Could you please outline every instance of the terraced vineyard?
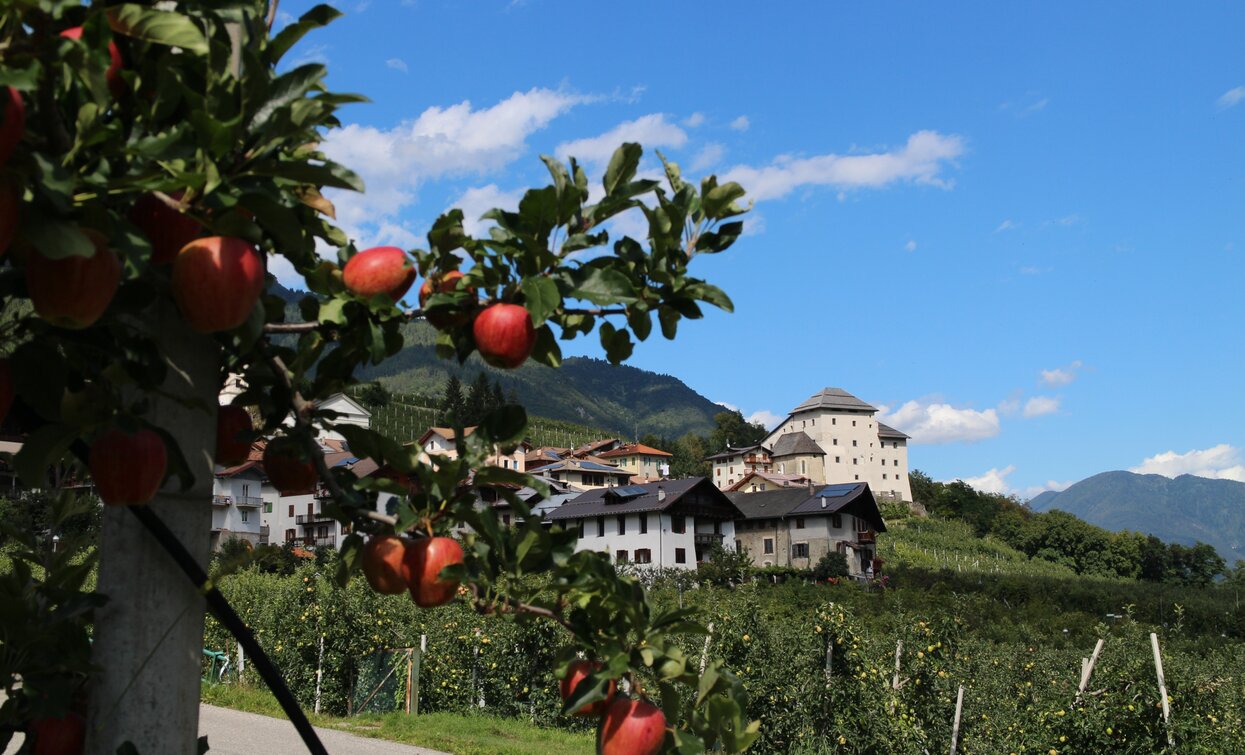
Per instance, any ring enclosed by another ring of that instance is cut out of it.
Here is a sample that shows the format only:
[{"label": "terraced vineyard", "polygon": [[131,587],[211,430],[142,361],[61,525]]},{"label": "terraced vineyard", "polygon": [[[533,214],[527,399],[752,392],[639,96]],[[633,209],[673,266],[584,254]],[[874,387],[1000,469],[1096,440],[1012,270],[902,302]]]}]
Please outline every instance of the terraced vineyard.
[{"label": "terraced vineyard", "polygon": [[912,517],[888,522],[888,531],[877,540],[878,556],[885,561],[889,568],[900,567],[937,570],[948,569],[959,572],[974,572],[1049,577],[1075,577],[1073,570],[1061,564],[1029,557],[992,536],[978,537],[967,523],[944,519]]}]

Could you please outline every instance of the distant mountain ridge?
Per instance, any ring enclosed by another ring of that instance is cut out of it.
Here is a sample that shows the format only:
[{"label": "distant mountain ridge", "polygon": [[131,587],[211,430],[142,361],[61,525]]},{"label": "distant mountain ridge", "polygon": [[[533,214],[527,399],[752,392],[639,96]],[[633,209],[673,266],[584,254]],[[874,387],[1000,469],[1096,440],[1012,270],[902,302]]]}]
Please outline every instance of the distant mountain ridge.
[{"label": "distant mountain ridge", "polygon": [[1213,545],[1229,566],[1237,559],[1245,560],[1245,483],[1183,475],[1174,479],[1154,474],[1145,475],[1122,471],[1100,473],[1081,481],[1061,492],[1047,491],[1029,501],[1030,508],[1036,511],[1061,510],[1108,530],[1130,530],[1154,535],[1163,540],[1189,545],[1199,541]]}]

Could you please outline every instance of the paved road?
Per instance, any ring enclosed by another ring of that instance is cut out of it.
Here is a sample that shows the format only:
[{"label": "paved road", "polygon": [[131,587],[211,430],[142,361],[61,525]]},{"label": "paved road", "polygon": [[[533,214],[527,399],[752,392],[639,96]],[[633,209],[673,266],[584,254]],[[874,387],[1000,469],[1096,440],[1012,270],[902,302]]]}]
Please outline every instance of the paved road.
[{"label": "paved road", "polygon": [[[304,755],[307,751],[292,724],[287,720],[206,705],[200,705],[200,734],[208,735],[209,755]],[[334,755],[447,755],[433,750],[358,736],[337,730],[317,728],[317,732],[328,751]]]}]

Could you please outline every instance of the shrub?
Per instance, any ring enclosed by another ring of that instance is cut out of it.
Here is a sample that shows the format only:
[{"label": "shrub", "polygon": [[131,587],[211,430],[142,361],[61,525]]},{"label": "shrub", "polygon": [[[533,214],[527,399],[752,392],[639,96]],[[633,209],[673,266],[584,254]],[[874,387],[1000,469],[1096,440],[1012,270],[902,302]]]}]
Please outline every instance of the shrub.
[{"label": "shrub", "polygon": [[824,581],[831,578],[840,578],[849,576],[850,572],[845,554],[834,551],[830,551],[825,554],[813,568],[813,576],[816,581]]}]

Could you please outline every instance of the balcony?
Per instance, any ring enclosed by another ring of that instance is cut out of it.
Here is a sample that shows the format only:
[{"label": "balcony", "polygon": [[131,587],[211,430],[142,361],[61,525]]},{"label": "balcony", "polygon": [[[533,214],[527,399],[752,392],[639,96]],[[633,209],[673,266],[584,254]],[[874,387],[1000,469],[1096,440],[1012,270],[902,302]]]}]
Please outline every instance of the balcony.
[{"label": "balcony", "polygon": [[866,530],[856,532],[856,542],[860,544],[874,544],[876,541],[876,533],[871,530]]},{"label": "balcony", "polygon": [[330,523],[335,521],[332,517],[323,513],[317,513],[315,514],[300,514],[295,517],[295,524],[305,526],[321,523]]},{"label": "balcony", "polygon": [[212,506],[227,507],[234,505],[241,507],[246,507],[257,508],[264,504],[261,498],[254,497],[232,496],[212,496]]},{"label": "balcony", "polygon": [[305,536],[294,541],[307,548],[324,547],[336,547],[336,536],[329,536],[319,537]]},{"label": "balcony", "polygon": [[232,498],[228,496],[212,496],[212,505],[219,507],[226,507],[231,506]]},{"label": "balcony", "polygon": [[706,533],[696,532],[694,535],[694,543],[697,545],[711,545],[721,543],[723,536],[721,533]]}]

